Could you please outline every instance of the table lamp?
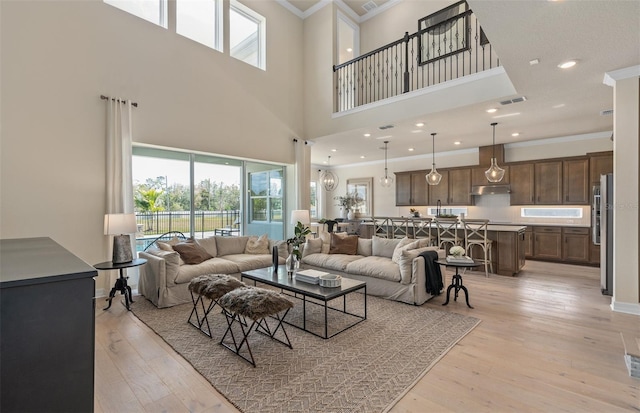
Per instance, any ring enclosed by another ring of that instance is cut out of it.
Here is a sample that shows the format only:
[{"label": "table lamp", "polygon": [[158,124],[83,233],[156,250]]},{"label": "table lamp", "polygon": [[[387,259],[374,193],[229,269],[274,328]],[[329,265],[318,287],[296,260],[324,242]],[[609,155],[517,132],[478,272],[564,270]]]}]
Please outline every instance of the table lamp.
[{"label": "table lamp", "polygon": [[310,222],[310,215],[309,210],[293,210],[291,214],[291,224],[297,225],[298,221],[305,225],[308,225]]},{"label": "table lamp", "polygon": [[135,233],[137,229],[135,214],[131,213],[132,214],[105,214],[104,223],[104,235],[114,235],[113,242],[113,249],[112,262],[115,264],[119,264],[133,261],[130,237],[128,234]]}]

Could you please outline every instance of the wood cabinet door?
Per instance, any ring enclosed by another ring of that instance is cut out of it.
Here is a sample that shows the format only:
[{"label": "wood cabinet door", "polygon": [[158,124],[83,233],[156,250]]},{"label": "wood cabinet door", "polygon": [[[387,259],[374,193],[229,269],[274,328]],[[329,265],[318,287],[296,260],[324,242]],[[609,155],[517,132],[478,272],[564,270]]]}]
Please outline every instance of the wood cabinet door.
[{"label": "wood cabinet door", "polygon": [[411,205],[411,173],[396,173],[396,206],[407,206]]},{"label": "wood cabinet door", "polygon": [[510,199],[511,205],[527,205],[534,204],[534,164],[530,163],[526,163],[524,164],[518,164],[510,165],[510,170],[511,194]]},{"label": "wood cabinet door", "polygon": [[533,238],[534,240],[532,228],[531,227],[527,227],[527,228],[524,235],[524,251],[525,257],[529,258],[533,257],[534,252]]},{"label": "wood cabinet door", "polygon": [[589,160],[590,181],[593,186],[595,184],[600,185],[600,175],[604,174],[613,173],[613,152],[600,155],[591,156]]},{"label": "wood cabinet door", "polygon": [[449,171],[449,205],[473,205],[473,200],[471,194],[471,171],[470,167],[465,169],[454,169]]},{"label": "wood cabinet door", "polygon": [[534,227],[534,257],[543,259],[558,260],[562,260],[562,236],[561,227]]},{"label": "wood cabinet door", "polygon": [[588,157],[583,159],[573,159],[563,161],[563,200],[565,204],[575,204],[586,205],[590,204],[589,160]]},{"label": "wood cabinet door", "polygon": [[562,179],[563,161],[550,161],[548,162],[539,162],[535,163],[535,171],[534,175],[535,179],[535,203],[545,205],[555,205],[563,203],[562,196]]},{"label": "wood cabinet door", "polygon": [[590,244],[589,261],[590,263],[595,264],[600,264],[601,259],[600,258],[600,245],[596,245],[591,242]]},{"label": "wood cabinet door", "polygon": [[429,192],[428,196],[429,200],[429,205],[436,206],[438,199],[441,203],[441,205],[448,205],[449,191],[449,171],[437,171],[442,174],[442,179],[438,185],[429,185]]},{"label": "wood cabinet door", "polygon": [[429,185],[428,185],[425,177],[428,171],[419,171],[411,174],[411,205],[416,206],[425,206],[429,204]]},{"label": "wood cabinet door", "polygon": [[562,257],[563,261],[580,262],[589,262],[590,243],[589,228],[563,228],[563,252]]}]

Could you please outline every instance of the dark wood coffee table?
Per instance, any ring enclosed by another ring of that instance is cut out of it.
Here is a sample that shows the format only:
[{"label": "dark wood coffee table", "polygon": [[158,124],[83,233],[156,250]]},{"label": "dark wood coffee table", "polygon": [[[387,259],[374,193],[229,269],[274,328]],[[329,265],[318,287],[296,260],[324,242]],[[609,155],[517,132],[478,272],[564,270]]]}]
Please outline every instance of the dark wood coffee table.
[{"label": "dark wood coffee table", "polygon": [[[254,281],[254,285],[261,283],[276,287],[287,292],[289,296],[300,299],[302,303],[302,325],[296,325],[286,318],[284,322],[295,327],[325,339],[330,338],[358,324],[367,319],[366,283],[364,282],[342,277],[341,286],[331,288],[296,280],[288,275],[284,265],[280,265],[275,272],[273,267],[269,267],[242,272],[241,279],[248,279]],[[319,334],[307,328],[307,303],[324,306],[324,334]],[[340,312],[354,317],[358,320],[329,335],[328,328],[328,314],[329,310]],[[347,295],[359,290],[363,290],[364,302],[364,314],[355,314],[347,311]],[[336,308],[328,305],[329,301],[341,297],[343,298],[342,308]]]}]

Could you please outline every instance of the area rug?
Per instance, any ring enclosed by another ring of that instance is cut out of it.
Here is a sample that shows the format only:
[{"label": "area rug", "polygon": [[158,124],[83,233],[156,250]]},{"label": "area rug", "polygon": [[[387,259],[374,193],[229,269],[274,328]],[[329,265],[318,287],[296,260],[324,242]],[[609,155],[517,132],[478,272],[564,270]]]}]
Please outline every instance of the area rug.
[{"label": "area rug", "polygon": [[[261,334],[251,333],[250,344],[257,367],[251,365],[219,344],[227,324],[220,311],[213,311],[209,318],[213,340],[186,322],[193,305],[186,304],[160,310],[150,302],[140,297],[132,308],[135,315],[152,329],[189,362],[222,394],[240,410],[247,413],[285,412],[384,412],[389,410],[426,372],[481,321],[475,318],[367,296],[367,319],[342,333],[325,340],[291,326],[286,326],[293,350]],[[363,309],[363,294],[350,294],[347,310],[357,313]],[[343,313],[330,314],[329,323],[332,327],[346,321]],[[310,319],[324,313],[316,306],[307,304],[307,310],[311,309]],[[299,316],[301,304],[297,302],[290,317]],[[341,300],[333,305],[342,305]]]}]

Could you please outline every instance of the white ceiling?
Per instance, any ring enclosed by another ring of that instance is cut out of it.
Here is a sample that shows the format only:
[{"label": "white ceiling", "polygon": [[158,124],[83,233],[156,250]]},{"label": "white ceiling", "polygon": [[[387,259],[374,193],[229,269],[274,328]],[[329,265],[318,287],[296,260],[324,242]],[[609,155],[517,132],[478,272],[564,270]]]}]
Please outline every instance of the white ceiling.
[{"label": "white ceiling", "polygon": [[[508,143],[609,131],[613,130],[613,115],[601,116],[600,111],[613,109],[613,88],[602,84],[606,72],[640,65],[640,0],[560,0],[556,1],[534,0],[468,0],[499,58],[517,93],[500,99],[464,106],[457,109],[392,121],[394,128],[384,131],[376,124],[323,137],[310,137],[315,143],[312,149],[312,164],[322,164],[331,155],[331,166],[384,160],[383,142],[374,138],[391,135],[389,147],[389,159],[431,153],[431,132],[437,132],[435,153],[460,149],[474,148],[491,144],[491,122],[498,122],[496,129],[496,143]],[[367,17],[360,6],[367,1],[343,0],[360,16]],[[526,96],[525,102],[504,106],[499,106],[499,101],[521,95]],[[561,70],[556,65],[568,59],[578,60],[578,64],[571,69]],[[302,3],[309,8],[324,0],[289,1],[292,5]],[[425,122],[424,133],[414,133],[418,121]],[[485,112],[491,106],[500,110],[493,114]],[[513,112],[521,114],[502,118],[493,118]],[[531,59],[539,59],[539,64],[530,66]],[[373,134],[367,141],[362,135],[367,132]],[[519,132],[521,136],[511,137],[512,132]],[[453,141],[460,141],[461,145],[455,146]],[[407,150],[411,147],[416,148],[412,153]]]}]

